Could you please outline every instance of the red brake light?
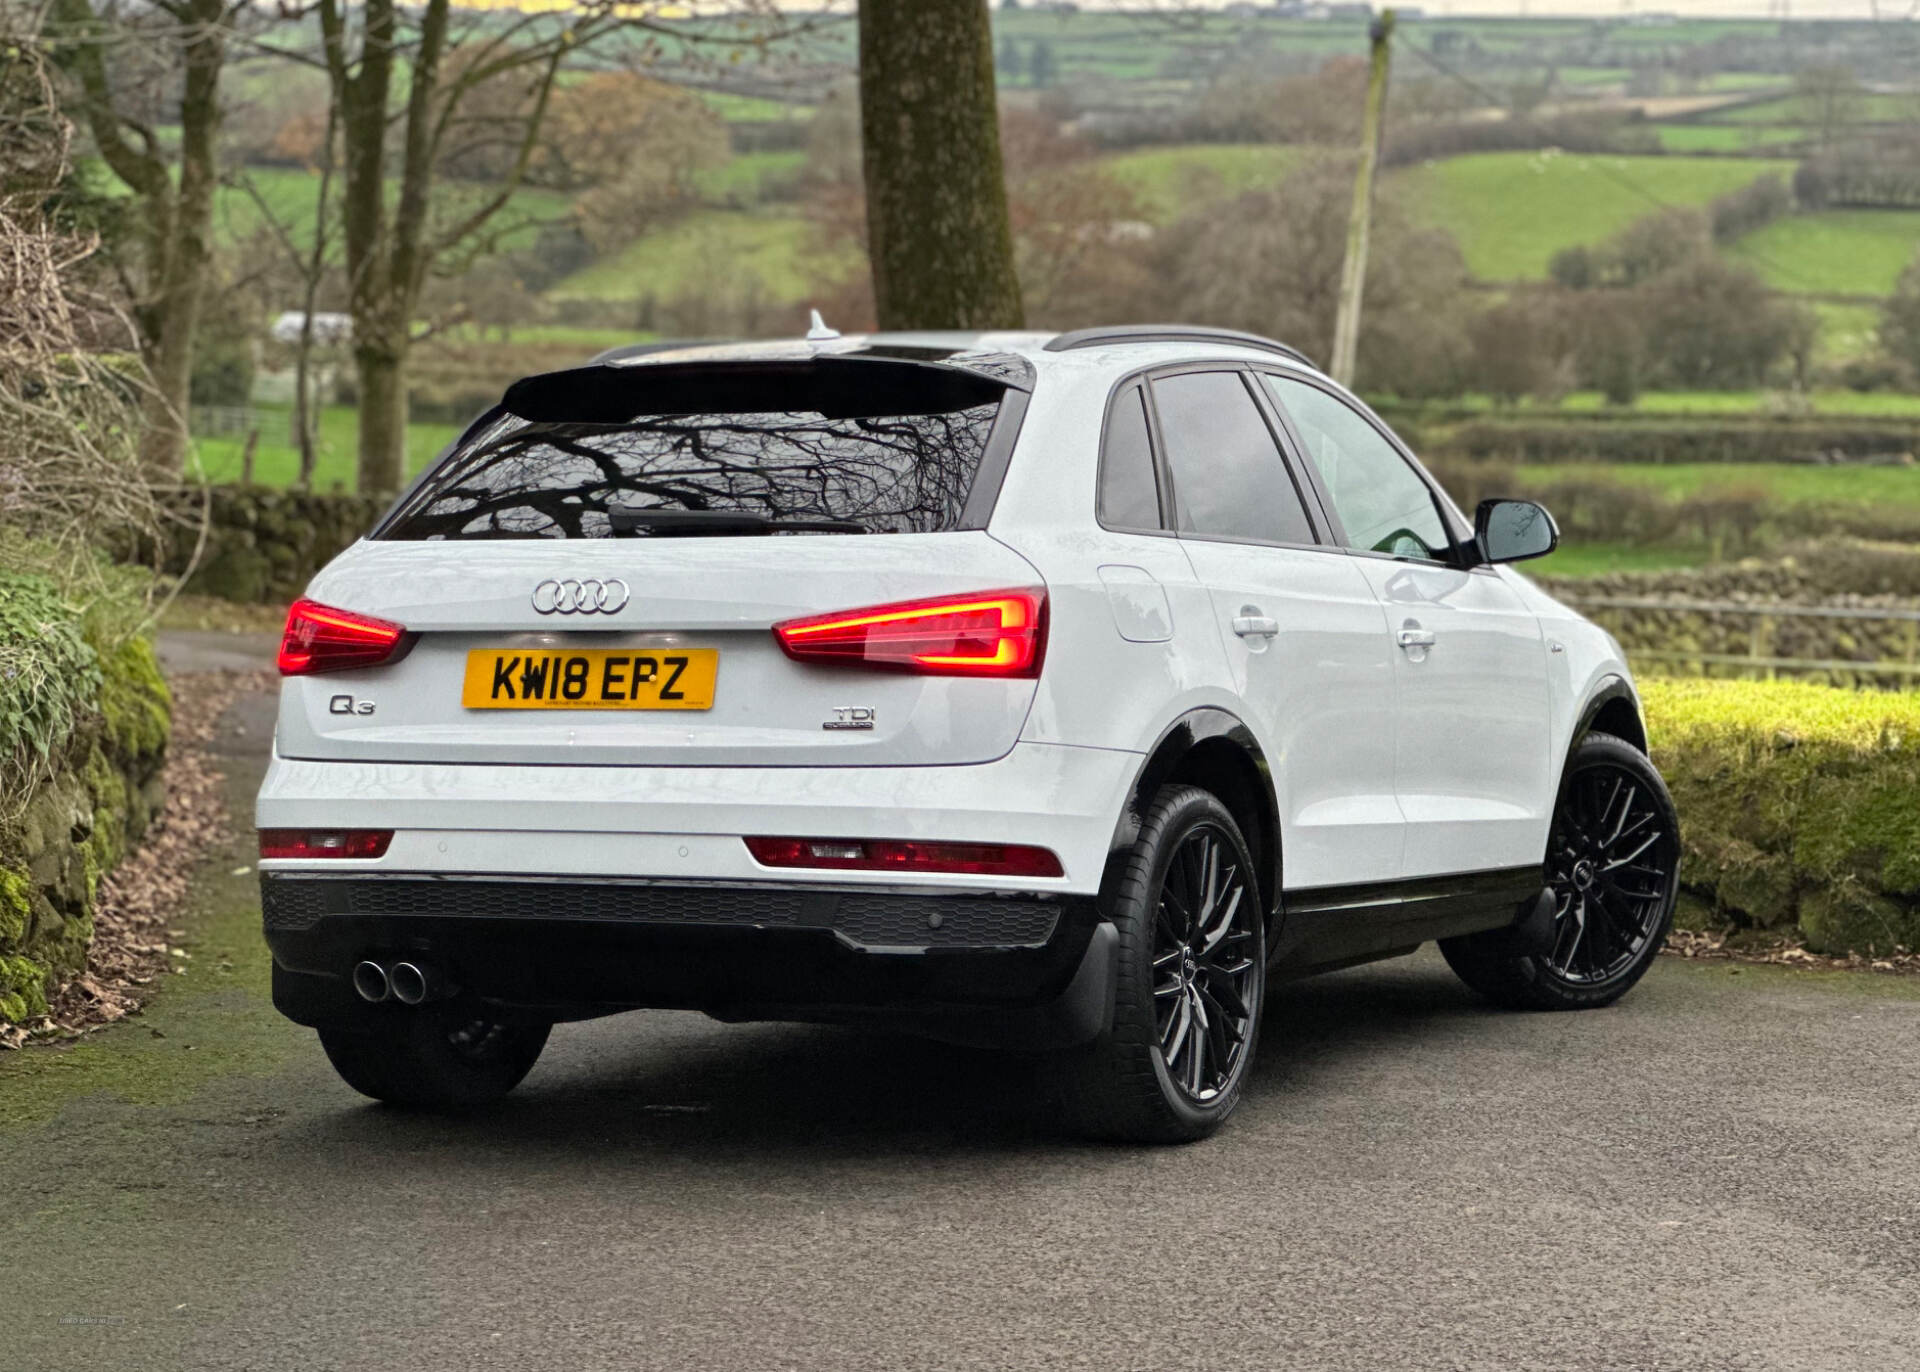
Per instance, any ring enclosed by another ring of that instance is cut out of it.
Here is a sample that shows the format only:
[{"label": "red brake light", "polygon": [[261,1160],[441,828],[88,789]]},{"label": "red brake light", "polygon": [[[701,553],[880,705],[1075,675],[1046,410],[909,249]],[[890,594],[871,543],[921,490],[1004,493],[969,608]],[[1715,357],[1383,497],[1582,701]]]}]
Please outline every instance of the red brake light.
[{"label": "red brake light", "polygon": [[390,660],[407,636],[403,625],[330,607],[303,598],[291,605],[276,664],[281,675],[309,674],[376,665]]},{"label": "red brake light", "polygon": [[259,856],[263,859],[299,859],[324,858],[378,859],[385,856],[394,835],[394,830],[335,830],[311,831],[280,829],[259,830]]},{"label": "red brake light", "polygon": [[816,839],[748,836],[744,841],[755,860],[765,867],[784,867],[950,873],[1026,877],[1062,877],[1064,871],[1056,854],[1041,847],[987,843],[957,843],[856,839]]},{"label": "red brake light", "polygon": [[1037,678],[1043,660],[1046,634],[1046,592],[1037,588],[940,597],[783,621],[773,630],[787,656],[799,661],[855,665],[928,674]]}]

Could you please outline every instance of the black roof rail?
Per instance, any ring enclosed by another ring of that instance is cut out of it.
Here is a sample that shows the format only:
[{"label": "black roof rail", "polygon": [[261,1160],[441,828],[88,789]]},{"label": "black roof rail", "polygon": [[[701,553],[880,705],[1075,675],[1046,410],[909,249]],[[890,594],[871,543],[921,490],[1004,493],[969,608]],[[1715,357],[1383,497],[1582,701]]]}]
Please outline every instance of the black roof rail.
[{"label": "black roof rail", "polygon": [[1270,352],[1290,358],[1310,367],[1317,366],[1305,353],[1289,345],[1260,335],[1225,328],[1177,324],[1145,324],[1089,327],[1061,333],[1044,345],[1045,352],[1060,352],[1112,344],[1177,342],[1218,343]]}]

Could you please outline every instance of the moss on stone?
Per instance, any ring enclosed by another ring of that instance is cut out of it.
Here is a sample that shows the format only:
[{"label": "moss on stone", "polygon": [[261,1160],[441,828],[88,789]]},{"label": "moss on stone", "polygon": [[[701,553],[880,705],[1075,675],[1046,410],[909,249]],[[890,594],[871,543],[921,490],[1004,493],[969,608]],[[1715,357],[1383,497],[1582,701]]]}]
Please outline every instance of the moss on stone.
[{"label": "moss on stone", "polygon": [[31,900],[32,885],[25,871],[11,866],[0,868],[0,951],[20,946],[24,940],[33,916]]},{"label": "moss on stone", "polygon": [[1644,688],[1652,749],[1673,793],[1682,821],[1685,884],[1712,898],[1721,911],[1754,928],[1797,927],[1811,948],[1831,952],[1882,952],[1915,945],[1920,933],[1920,696],[1905,693],[1857,692],[1799,682],[1651,681]]},{"label": "moss on stone", "polygon": [[164,753],[169,733],[171,697],[159,666],[152,642],[138,635],[125,641],[102,655],[98,711],[103,721],[106,738],[118,759],[125,761],[155,759]]},{"label": "moss on stone", "polygon": [[21,955],[0,956],[0,1021],[18,1023],[48,1013],[46,994],[50,971],[47,967],[31,958]]}]

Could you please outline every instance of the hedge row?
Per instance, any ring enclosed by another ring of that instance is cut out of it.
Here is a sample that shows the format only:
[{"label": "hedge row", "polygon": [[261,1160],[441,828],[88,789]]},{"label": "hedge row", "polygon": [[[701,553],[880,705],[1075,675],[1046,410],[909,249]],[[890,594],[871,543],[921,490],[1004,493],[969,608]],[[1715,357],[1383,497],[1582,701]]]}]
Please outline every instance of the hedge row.
[{"label": "hedge row", "polygon": [[1423,452],[1439,457],[1496,458],[1525,463],[1574,462],[1804,462],[1900,458],[1920,453],[1920,425],[1914,422],[1825,419],[1760,420],[1720,418],[1685,421],[1642,419],[1590,422],[1586,420],[1478,421],[1425,431]]},{"label": "hedge row", "polygon": [[1853,691],[1803,683],[1652,680],[1642,683],[1652,751],[1671,789],[1681,818],[1684,885],[1711,900],[1723,918],[1739,926],[1795,933],[1815,952],[1872,954],[1920,948],[1920,694]]},{"label": "hedge row", "polygon": [[150,642],[142,637],[102,637],[101,619],[62,601],[44,577],[0,572],[0,662],[5,665],[5,690],[0,695],[0,741],[8,750],[0,776],[0,1020],[16,1022],[45,1012],[50,985],[81,971],[92,935],[92,910],[98,882],[141,835],[163,800],[161,776],[170,725],[170,699]]}]

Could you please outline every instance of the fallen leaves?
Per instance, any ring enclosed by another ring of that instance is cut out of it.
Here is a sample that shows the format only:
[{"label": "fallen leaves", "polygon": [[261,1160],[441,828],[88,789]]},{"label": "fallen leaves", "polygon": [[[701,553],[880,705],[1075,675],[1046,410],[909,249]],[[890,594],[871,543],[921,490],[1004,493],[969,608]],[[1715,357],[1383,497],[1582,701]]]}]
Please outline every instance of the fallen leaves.
[{"label": "fallen leaves", "polygon": [[138,1010],[161,974],[184,975],[192,954],[174,943],[185,935],[178,926],[192,874],[232,829],[221,796],[222,777],[207,747],[227,706],[240,694],[268,689],[274,679],[271,672],[208,672],[176,679],[173,727],[165,771],[166,803],[137,848],[100,882],[94,917],[95,930],[85,970],[50,995],[50,1014],[20,1025],[0,1025],[0,1050],[32,1043],[65,1041],[120,1020]]},{"label": "fallen leaves", "polygon": [[1829,970],[1864,971],[1911,975],[1920,974],[1920,955],[1903,950],[1882,958],[1856,954],[1831,956],[1815,953],[1783,936],[1770,943],[1751,943],[1749,935],[1738,944],[1730,943],[1725,933],[1673,930],[1668,937],[1664,952],[1669,955],[1695,960],[1717,960]]}]

